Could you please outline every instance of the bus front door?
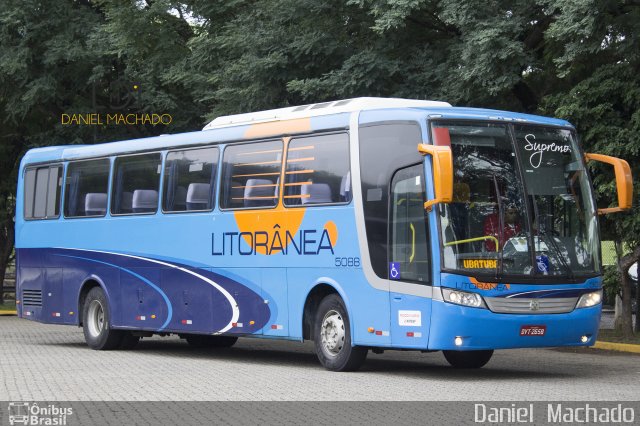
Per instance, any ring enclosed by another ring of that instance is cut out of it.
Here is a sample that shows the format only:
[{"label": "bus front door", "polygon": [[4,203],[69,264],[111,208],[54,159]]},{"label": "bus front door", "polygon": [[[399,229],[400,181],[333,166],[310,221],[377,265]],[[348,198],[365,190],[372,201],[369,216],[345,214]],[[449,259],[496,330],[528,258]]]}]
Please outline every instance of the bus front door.
[{"label": "bus front door", "polygon": [[389,261],[391,332],[393,346],[406,347],[427,347],[431,309],[431,260],[429,248],[429,235],[428,218],[424,208],[425,196],[424,169],[422,163],[396,170],[392,179],[389,221]]}]

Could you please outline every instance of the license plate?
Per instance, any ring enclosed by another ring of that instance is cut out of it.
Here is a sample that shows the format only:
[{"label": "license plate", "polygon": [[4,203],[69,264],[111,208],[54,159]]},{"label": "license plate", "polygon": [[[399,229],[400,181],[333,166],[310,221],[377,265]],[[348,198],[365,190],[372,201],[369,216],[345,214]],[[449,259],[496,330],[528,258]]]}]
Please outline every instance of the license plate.
[{"label": "license plate", "polygon": [[521,327],[520,332],[520,336],[544,336],[546,331],[546,326],[544,325],[526,325]]}]

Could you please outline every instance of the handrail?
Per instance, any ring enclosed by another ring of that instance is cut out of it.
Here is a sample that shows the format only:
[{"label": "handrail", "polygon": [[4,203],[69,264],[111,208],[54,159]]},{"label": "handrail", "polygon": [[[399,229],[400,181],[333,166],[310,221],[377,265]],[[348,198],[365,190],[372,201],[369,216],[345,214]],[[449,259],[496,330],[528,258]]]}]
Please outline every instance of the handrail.
[{"label": "handrail", "polygon": [[409,262],[412,263],[415,256],[415,239],[416,235],[415,228],[413,224],[414,223],[410,223],[410,228],[412,232],[412,251],[411,255],[409,259]]},{"label": "handrail", "polygon": [[496,250],[494,251],[498,252],[499,250],[499,242],[497,238],[493,236],[483,236],[481,237],[477,237],[468,239],[452,241],[452,242],[445,243],[444,246],[449,246],[467,243],[469,242],[482,241],[489,239],[494,241],[495,242]]}]

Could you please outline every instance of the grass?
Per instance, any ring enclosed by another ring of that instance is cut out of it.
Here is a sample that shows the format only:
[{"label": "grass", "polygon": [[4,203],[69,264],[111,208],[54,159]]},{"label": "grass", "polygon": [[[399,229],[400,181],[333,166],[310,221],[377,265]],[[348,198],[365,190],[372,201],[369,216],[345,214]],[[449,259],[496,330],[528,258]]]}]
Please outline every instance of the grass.
[{"label": "grass", "polygon": [[0,305],[0,311],[12,311],[16,309],[15,301],[5,301],[5,303],[1,304]]},{"label": "grass", "polygon": [[599,330],[597,341],[620,343],[635,344],[640,344],[640,334],[636,333],[633,337],[629,339],[625,339],[620,332],[613,330]]},{"label": "grass", "polygon": [[608,265],[615,265],[617,262],[617,255],[615,251],[614,241],[602,241],[601,247],[602,249],[602,258],[603,264]]}]

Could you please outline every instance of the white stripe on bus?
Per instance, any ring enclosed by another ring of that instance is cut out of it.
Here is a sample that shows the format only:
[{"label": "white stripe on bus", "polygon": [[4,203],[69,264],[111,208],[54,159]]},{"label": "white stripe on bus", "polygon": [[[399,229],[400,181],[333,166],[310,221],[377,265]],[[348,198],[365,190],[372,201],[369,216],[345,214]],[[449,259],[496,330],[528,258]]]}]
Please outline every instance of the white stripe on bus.
[{"label": "white stripe on bus", "polygon": [[110,254],[132,258],[151,262],[177,269],[197,277],[211,285],[223,294],[230,304],[233,312],[232,317],[228,324],[223,328],[214,334],[223,333],[232,328],[232,324],[238,320],[239,316],[239,309],[236,301],[230,293],[224,288],[212,280],[195,272],[176,265],[153,259],[151,259],[133,255],[96,250],[86,249],[65,249],[68,250],[72,250]]}]

